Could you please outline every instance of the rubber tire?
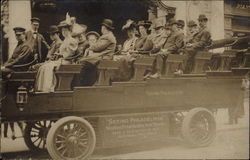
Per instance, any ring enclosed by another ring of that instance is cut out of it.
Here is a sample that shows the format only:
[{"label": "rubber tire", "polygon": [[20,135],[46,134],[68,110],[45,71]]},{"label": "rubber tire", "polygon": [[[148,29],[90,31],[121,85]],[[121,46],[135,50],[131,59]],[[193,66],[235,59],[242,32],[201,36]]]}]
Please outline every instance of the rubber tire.
[{"label": "rubber tire", "polygon": [[[181,130],[184,141],[189,145],[193,147],[204,147],[210,145],[212,143],[216,136],[216,122],[213,115],[208,109],[199,107],[200,108],[195,108],[190,110],[184,118],[182,125],[182,126]],[[192,118],[197,114],[201,113],[202,112],[206,112],[210,117],[211,115],[211,124],[213,128],[212,134],[210,139],[204,143],[197,143],[192,137],[189,131],[189,127],[191,123]]]},{"label": "rubber tire", "polygon": [[31,128],[32,130],[32,126],[33,124],[31,123],[27,123],[26,127],[25,125],[24,134],[24,141],[26,145],[31,151],[36,152],[44,151],[46,149],[42,149],[35,146],[31,140],[30,134]]},{"label": "rubber tire", "polygon": [[60,157],[62,156],[58,155],[54,148],[53,140],[54,138],[55,133],[57,130],[59,128],[65,123],[69,121],[77,121],[82,123],[89,129],[90,133],[90,138],[92,138],[92,142],[90,145],[88,153],[79,158],[77,158],[81,160],[85,159],[90,156],[93,152],[95,148],[96,141],[96,137],[95,132],[93,128],[89,122],[84,119],[80,117],[73,116],[70,116],[59,119],[53,126],[52,126],[48,133],[48,135],[46,141],[47,148],[49,155],[50,153],[51,158],[56,160],[60,160],[67,159],[64,157]]}]

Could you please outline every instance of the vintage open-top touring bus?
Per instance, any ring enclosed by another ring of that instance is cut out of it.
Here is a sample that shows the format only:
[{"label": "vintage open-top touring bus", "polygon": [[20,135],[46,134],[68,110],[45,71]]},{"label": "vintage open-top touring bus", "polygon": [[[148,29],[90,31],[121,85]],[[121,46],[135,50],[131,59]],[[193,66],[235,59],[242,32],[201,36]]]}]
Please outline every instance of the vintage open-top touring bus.
[{"label": "vintage open-top touring bus", "polygon": [[[185,59],[185,55],[168,55],[166,62],[164,76],[158,79],[143,79],[146,70],[151,67],[155,57],[147,55],[140,55],[131,66],[131,76],[124,81],[116,77],[121,71],[121,65],[119,62],[110,60],[101,60],[97,67],[98,75],[96,81],[82,85],[78,85],[77,80],[82,69],[82,65],[77,64],[65,65],[61,65],[55,73],[57,80],[57,85],[55,91],[50,93],[39,92],[35,92],[33,88],[36,77],[36,71],[16,72],[9,74],[7,78],[1,80],[1,113],[1,118],[3,122],[8,122],[23,121],[27,124],[25,128],[24,137],[25,143],[31,150],[38,151],[46,148],[53,159],[83,159],[89,156],[95,148],[109,148],[123,146],[127,146],[154,141],[161,141],[169,137],[180,136],[192,146],[207,146],[212,142],[216,134],[216,123],[213,114],[214,109],[221,108],[231,108],[238,107],[242,101],[242,80],[249,71],[250,67],[250,57],[249,49],[243,50],[227,50],[222,54],[216,55],[208,51],[198,52],[195,58],[195,63],[194,70],[189,74],[181,74],[175,75],[174,73]],[[212,45],[218,47],[225,46],[225,44],[235,44],[238,39],[232,39],[228,40],[218,41]]]}]

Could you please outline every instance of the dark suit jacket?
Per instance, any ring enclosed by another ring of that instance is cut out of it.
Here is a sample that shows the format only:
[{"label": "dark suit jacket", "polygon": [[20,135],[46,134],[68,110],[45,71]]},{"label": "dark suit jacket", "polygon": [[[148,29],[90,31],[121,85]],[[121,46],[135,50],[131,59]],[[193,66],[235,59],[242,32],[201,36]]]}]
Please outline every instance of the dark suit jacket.
[{"label": "dark suit jacket", "polygon": [[116,43],[116,39],[112,32],[109,33],[101,36],[94,45],[89,48],[91,50],[96,54],[102,55],[100,56],[104,59],[112,59],[113,57],[114,51],[115,53]]},{"label": "dark suit jacket", "polygon": [[144,37],[140,37],[136,40],[135,45],[135,50],[140,51],[149,51],[153,49],[153,44],[150,38],[148,37],[150,36],[146,36]]},{"label": "dark suit jacket", "polygon": [[209,31],[208,32],[207,28],[201,28],[195,35],[194,33],[193,39],[189,42],[192,43],[192,48],[195,49],[204,49],[205,47],[210,45],[212,41],[211,39],[211,35]]},{"label": "dark suit jacket", "polygon": [[[32,49],[31,48],[27,43],[23,42],[19,42],[15,49],[14,50],[14,51],[11,58],[3,65],[7,68],[12,68],[14,64],[15,65],[19,65],[26,64],[32,61],[34,57],[32,53]],[[20,71],[20,68],[19,69]]]},{"label": "dark suit jacket", "polygon": [[42,45],[43,43],[48,50],[49,48],[49,46],[42,35],[39,33],[37,33],[37,38],[35,39],[33,35],[33,32],[32,31],[28,31],[27,33],[26,31],[26,38],[27,42],[31,47],[34,54],[38,54],[38,60],[39,62],[43,62],[45,60],[47,53],[47,52],[42,53]]},{"label": "dark suit jacket", "polygon": [[168,38],[167,39],[163,47],[165,49],[167,49],[168,53],[173,54],[178,54],[180,49],[184,46],[184,34],[178,31],[176,32],[172,32]]}]

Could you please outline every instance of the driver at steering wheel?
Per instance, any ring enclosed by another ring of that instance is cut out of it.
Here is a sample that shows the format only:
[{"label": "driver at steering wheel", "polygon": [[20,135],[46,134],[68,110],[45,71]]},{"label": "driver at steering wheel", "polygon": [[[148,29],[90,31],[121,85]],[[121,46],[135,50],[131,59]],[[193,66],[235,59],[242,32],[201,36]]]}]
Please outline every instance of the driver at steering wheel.
[{"label": "driver at steering wheel", "polygon": [[25,29],[21,27],[16,27],[12,30],[14,30],[16,38],[18,42],[18,43],[10,59],[7,60],[3,66],[1,66],[1,71],[6,73],[14,71],[24,71],[28,70],[29,66],[25,65],[26,64],[30,63],[34,57],[33,53],[32,55],[32,50],[30,46],[26,43]]}]

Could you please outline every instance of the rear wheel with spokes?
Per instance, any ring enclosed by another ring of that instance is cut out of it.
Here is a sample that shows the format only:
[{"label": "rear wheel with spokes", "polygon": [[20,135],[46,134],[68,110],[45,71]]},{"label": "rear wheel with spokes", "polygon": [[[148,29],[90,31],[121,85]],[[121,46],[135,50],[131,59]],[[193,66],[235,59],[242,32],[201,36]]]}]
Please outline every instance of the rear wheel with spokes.
[{"label": "rear wheel with spokes", "polygon": [[35,151],[40,151],[46,149],[46,140],[48,132],[52,125],[55,121],[49,120],[44,120],[42,121],[28,122],[25,128],[24,133],[24,139],[25,143],[30,150]]},{"label": "rear wheel with spokes", "polygon": [[208,110],[204,108],[195,108],[191,110],[190,110],[186,116],[184,118],[182,126],[182,131],[183,139],[189,144],[193,146],[198,147],[208,146],[214,140],[216,133],[216,123],[212,113]]}]

